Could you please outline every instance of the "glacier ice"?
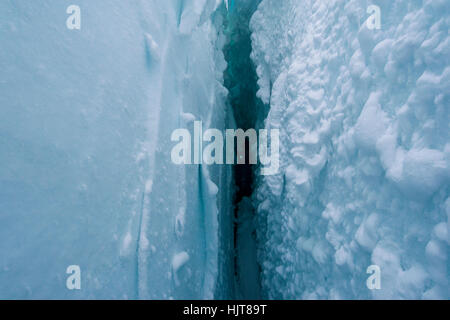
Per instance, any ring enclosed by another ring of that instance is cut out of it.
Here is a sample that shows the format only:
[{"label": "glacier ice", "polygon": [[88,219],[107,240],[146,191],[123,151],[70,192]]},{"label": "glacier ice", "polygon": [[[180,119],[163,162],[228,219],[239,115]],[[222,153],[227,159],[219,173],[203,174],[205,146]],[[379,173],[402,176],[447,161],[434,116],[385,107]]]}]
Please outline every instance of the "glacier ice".
[{"label": "glacier ice", "polygon": [[[204,299],[221,298],[320,299],[448,299],[448,282],[450,147],[449,139],[450,39],[448,34],[450,5],[446,0],[405,1],[361,0],[188,0],[88,1],[17,0],[0,2],[0,299]],[[176,129],[189,127],[200,121],[205,129],[280,129],[280,174],[263,176],[257,166],[198,165],[180,166],[171,162],[171,133]],[[81,30],[66,28],[67,7],[76,3],[81,9]],[[369,4],[381,8],[381,29],[367,28]],[[67,290],[67,270],[81,269],[81,290]],[[366,285],[372,265],[380,267],[381,289],[372,291]]]},{"label": "glacier ice", "polygon": [[[450,212],[449,183],[450,174],[449,113],[450,71],[449,3],[445,1],[371,1],[381,8],[381,30],[371,30],[367,26],[366,1],[290,1],[263,0],[251,21],[253,51],[252,56],[257,67],[259,88],[258,95],[271,108],[265,126],[281,129],[281,171],[279,175],[260,178],[254,201],[258,204],[259,234],[258,258],[262,268],[263,288],[269,298],[294,299],[425,299],[429,298],[448,299],[448,220]],[[368,290],[365,283],[367,267],[378,265],[381,271],[381,290]]]},{"label": "glacier ice", "polygon": [[[66,25],[68,1],[17,1],[0,2],[0,70],[0,222],[0,298],[119,299],[188,299],[213,298],[219,281],[218,258],[230,254],[219,249],[219,220],[225,219],[231,193],[211,194],[208,189],[215,185],[227,191],[231,175],[229,167],[204,168],[174,166],[170,161],[170,133],[193,119],[202,120],[206,126],[225,128],[227,117],[225,105],[226,91],[222,85],[223,71],[226,66],[221,49],[224,41],[213,15],[221,0],[161,1],[157,0],[129,2],[114,0],[108,2],[81,0],[75,1],[81,9],[81,30],[68,30]],[[69,291],[66,287],[66,267],[79,264],[82,276],[81,291]]]}]

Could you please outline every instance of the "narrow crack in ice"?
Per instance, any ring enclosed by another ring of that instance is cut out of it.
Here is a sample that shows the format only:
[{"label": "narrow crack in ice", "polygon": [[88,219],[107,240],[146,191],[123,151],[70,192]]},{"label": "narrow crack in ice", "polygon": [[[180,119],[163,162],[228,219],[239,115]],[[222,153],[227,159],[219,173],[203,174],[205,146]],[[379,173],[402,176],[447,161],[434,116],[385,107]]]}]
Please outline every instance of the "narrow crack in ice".
[{"label": "narrow crack in ice", "polygon": [[[256,70],[251,58],[251,32],[249,28],[250,19],[259,1],[244,2],[236,4],[234,11],[228,13],[225,30],[228,40],[227,44],[224,48],[224,54],[228,65],[224,75],[225,85],[229,91],[228,102],[229,106],[232,110],[237,127],[246,130],[257,127],[262,119],[265,118],[264,106],[256,96],[258,88]],[[256,242],[256,236],[254,220],[255,211],[252,200],[255,175],[255,165],[234,165],[233,170],[235,193],[233,201],[234,211],[234,248],[235,298],[242,299],[261,299],[260,284],[260,269],[257,261]],[[248,140],[246,146],[248,156]],[[245,162],[249,163],[248,158]]]}]

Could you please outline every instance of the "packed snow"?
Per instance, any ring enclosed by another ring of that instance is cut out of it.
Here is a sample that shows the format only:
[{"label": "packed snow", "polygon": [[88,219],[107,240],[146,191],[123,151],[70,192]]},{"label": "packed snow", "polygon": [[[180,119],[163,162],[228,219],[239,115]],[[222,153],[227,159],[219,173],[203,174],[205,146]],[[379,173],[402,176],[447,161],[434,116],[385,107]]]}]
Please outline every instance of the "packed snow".
[{"label": "packed snow", "polygon": [[[280,172],[277,176],[261,177],[254,201],[258,204],[259,234],[259,261],[262,267],[263,288],[269,298],[298,299],[348,299],[361,298],[392,299],[448,299],[448,220],[450,213],[449,183],[450,173],[449,113],[450,73],[449,1],[393,1],[375,0],[371,3],[380,7],[381,29],[369,28],[368,21],[372,23],[367,0],[325,1],[263,0],[251,21],[253,48],[252,58],[257,66],[259,89],[258,96],[271,108],[265,127],[281,129]],[[381,269],[381,290],[369,290],[366,284],[367,268],[373,264]]]}]

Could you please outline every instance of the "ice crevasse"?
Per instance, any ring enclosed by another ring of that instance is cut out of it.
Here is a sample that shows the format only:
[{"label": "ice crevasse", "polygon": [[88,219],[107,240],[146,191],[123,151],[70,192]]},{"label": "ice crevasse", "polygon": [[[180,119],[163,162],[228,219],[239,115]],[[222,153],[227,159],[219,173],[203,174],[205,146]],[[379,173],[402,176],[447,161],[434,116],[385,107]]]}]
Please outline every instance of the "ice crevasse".
[{"label": "ice crevasse", "polygon": [[[223,50],[227,40],[223,29],[227,15],[243,8],[253,0],[182,0],[92,1],[92,0],[0,1],[0,298],[117,299],[205,299],[234,297],[233,232],[233,170],[232,166],[176,165],[171,162],[171,133],[178,128],[192,129],[194,120],[202,121],[204,128],[236,128],[224,83],[225,60]],[[256,176],[253,196],[240,207],[255,208],[257,254],[263,298],[278,299],[416,299],[448,299],[448,220],[450,212],[449,186],[450,176],[449,111],[450,73],[449,2],[444,0],[404,1],[364,0],[261,0],[248,25],[251,33],[251,57],[257,72],[258,97],[269,112],[262,126],[280,130],[280,171],[273,176]],[[81,31],[66,28],[67,7],[75,3],[81,8]],[[82,290],[67,290],[67,268],[74,264],[81,268]],[[366,285],[368,266],[380,266],[381,290],[369,290]],[[370,30],[366,25],[370,3],[381,8],[381,29]]]},{"label": "ice crevasse", "polygon": [[[448,299],[448,220],[450,212],[449,184],[450,172],[449,114],[450,72],[449,3],[445,1],[289,1],[263,0],[251,20],[253,59],[257,67],[259,88],[258,96],[271,107],[265,127],[279,129],[281,133],[280,172],[277,176],[260,177],[255,199],[258,206],[259,244],[258,255],[262,268],[263,286],[268,298],[337,299],[371,298],[384,299]],[[367,267],[377,265],[381,272],[381,290],[367,290]],[[367,7],[372,4],[379,6],[381,15],[381,29],[372,29],[367,26]]]}]

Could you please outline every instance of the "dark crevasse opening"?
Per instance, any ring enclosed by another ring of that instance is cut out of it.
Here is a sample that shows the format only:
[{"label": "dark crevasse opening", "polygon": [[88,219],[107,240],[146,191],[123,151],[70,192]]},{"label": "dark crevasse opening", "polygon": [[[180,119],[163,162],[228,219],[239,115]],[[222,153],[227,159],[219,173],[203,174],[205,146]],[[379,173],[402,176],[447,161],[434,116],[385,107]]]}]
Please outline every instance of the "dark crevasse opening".
[{"label": "dark crevasse opening", "polygon": [[[228,107],[232,110],[236,126],[245,131],[249,129],[258,129],[267,115],[267,107],[256,96],[258,88],[255,66],[251,58],[252,45],[251,41],[250,20],[260,1],[251,0],[231,1],[224,23],[224,30],[227,40],[224,50],[224,55],[228,66],[224,74],[225,85],[229,92],[228,101]],[[260,280],[260,268],[258,264],[255,223],[255,208],[251,198],[254,190],[257,165],[249,165],[249,146],[247,140],[246,145],[247,164],[234,164],[233,169],[233,177],[235,190],[233,202],[234,208],[234,268],[235,288],[234,297],[238,299],[262,299]]]}]

